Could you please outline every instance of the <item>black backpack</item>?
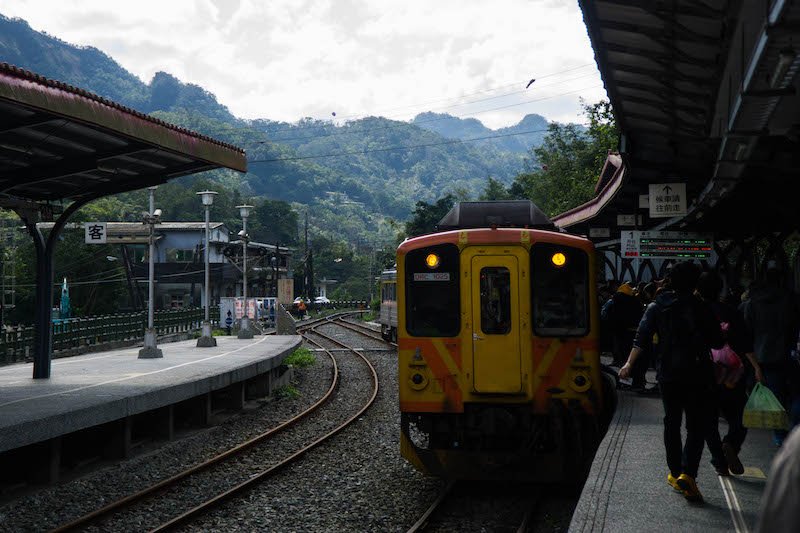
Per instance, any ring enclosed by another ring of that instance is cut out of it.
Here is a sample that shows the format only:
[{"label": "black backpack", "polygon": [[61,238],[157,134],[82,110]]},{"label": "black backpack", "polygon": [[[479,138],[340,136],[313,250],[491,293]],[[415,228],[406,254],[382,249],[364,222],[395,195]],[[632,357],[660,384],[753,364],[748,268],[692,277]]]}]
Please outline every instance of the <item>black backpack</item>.
[{"label": "black backpack", "polygon": [[660,375],[663,380],[690,382],[706,381],[712,377],[713,369],[708,341],[708,322],[703,315],[708,311],[698,299],[691,296],[677,299],[669,305],[661,306],[657,321],[658,349],[660,360]]}]

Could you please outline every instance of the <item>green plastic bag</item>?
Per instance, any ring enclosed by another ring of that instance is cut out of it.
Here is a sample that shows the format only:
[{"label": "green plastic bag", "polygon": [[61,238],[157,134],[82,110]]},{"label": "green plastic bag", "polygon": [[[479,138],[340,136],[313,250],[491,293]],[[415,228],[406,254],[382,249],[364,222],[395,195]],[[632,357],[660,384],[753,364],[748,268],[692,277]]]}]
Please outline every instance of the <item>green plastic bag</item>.
[{"label": "green plastic bag", "polygon": [[781,404],[771,391],[765,386],[757,382],[754,388],[750,395],[744,410],[743,419],[743,426],[750,428],[779,429],[789,429],[789,423],[788,415]]}]

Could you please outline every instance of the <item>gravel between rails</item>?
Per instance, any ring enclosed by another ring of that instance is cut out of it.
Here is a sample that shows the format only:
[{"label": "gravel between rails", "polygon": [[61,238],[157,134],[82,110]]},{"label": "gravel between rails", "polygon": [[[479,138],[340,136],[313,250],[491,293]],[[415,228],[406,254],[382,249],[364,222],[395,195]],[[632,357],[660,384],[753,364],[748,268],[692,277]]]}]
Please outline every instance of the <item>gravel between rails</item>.
[{"label": "gravel between rails", "polygon": [[[375,403],[358,421],[266,482],[184,527],[187,531],[289,531],[293,532],[366,531],[406,531],[424,512],[445,484],[441,480],[420,474],[400,456],[397,369],[397,353],[363,351],[379,373],[380,389]],[[259,409],[233,418],[220,425],[165,445],[154,451],[0,506],[0,522],[4,531],[39,531],[51,528],[174,473],[191,463],[199,462],[284,420],[311,404],[323,394],[330,382],[330,360],[317,353],[317,365],[296,372],[296,385],[301,397],[270,402]],[[575,505],[575,495],[557,496],[546,490],[547,497],[537,505],[538,512],[531,531],[566,531]],[[326,325],[320,331],[337,330],[337,338],[350,345],[385,349],[387,345],[333,325]],[[113,524],[119,531],[143,531],[145,524],[131,517],[124,523]],[[365,368],[350,356],[353,368],[338,357],[345,373]],[[366,392],[372,387],[365,371],[361,386]],[[464,521],[464,531],[475,531],[474,522]],[[206,496],[213,487],[200,487]]]},{"label": "gravel between rails", "polygon": [[[93,471],[76,479],[37,491],[3,504],[0,508],[0,523],[3,531],[40,531],[54,528],[110,502],[142,489],[160,480],[175,474],[190,465],[199,463],[278,424],[304,410],[321,397],[330,385],[332,363],[326,355],[317,355],[317,364],[295,372],[295,386],[300,393],[298,398],[286,398],[264,402],[260,407],[230,418],[222,424],[192,433],[125,461]],[[120,531],[142,531],[141,527],[133,523],[120,526]]]}]

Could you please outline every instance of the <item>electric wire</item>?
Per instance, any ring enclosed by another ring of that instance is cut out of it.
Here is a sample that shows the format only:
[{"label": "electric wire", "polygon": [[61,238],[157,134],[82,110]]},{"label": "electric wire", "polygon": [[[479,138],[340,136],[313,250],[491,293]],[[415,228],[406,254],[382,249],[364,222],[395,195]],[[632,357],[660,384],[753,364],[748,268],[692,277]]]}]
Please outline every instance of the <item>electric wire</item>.
[{"label": "electric wire", "polygon": [[[472,138],[460,139],[451,139],[444,141],[405,146],[396,146],[371,149],[346,151],[315,155],[265,159],[249,159],[247,163],[266,163],[288,161],[293,161],[334,157],[338,157],[348,155],[361,155],[371,153],[404,150],[409,150],[437,146],[470,142],[538,133],[548,132],[547,128],[518,132],[491,135]],[[491,110],[500,109],[531,103],[530,101],[520,103],[505,105]],[[576,90],[571,92],[579,92],[600,86],[596,85]],[[555,97],[556,96],[540,98],[542,100]],[[481,112],[487,112],[490,110],[485,110]]]}]

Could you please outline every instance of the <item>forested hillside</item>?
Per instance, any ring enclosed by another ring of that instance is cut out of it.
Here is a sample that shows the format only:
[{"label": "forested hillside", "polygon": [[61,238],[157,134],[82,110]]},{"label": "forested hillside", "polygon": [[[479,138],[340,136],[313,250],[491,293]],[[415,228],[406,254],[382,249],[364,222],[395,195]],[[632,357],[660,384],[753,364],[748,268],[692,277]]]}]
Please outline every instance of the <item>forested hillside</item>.
[{"label": "forested hillside", "polygon": [[[253,239],[300,246],[300,227],[307,218],[314,253],[316,276],[340,279],[333,297],[364,298],[369,292],[369,280],[381,267],[391,265],[395,246],[404,235],[433,230],[432,223],[458,199],[531,198],[551,215],[590,198],[596,174],[608,149],[616,148],[616,132],[608,103],[585,107],[592,126],[549,124],[541,115],[528,115],[515,126],[492,131],[476,119],[462,119],[445,114],[422,113],[409,122],[373,117],[344,121],[305,119],[293,124],[264,119],[248,121],[236,118],[210,92],[160,71],[146,84],[101,51],[91,47],[77,47],[31,29],[25,21],[0,16],[0,60],[88,90],[135,109],[244,148],[248,156],[248,174],[220,170],[177,179],[158,189],[155,200],[167,220],[198,220],[202,214],[195,192],[209,187],[220,192],[212,211],[212,219],[225,222],[234,232],[240,223],[235,205],[248,201],[256,206],[249,230]],[[144,190],[94,201],[76,214],[74,220],[139,220],[147,201]],[[56,277],[71,274],[56,267]],[[93,312],[106,311],[99,303]],[[33,275],[29,265],[20,269]]]},{"label": "forested hillside", "polygon": [[184,83],[167,73],[158,72],[147,85],[96,48],[73,46],[54,37],[32,30],[25,21],[0,16],[0,60],[86,89],[130,107],[245,148],[251,161],[249,174],[242,177],[219,172],[210,173],[209,179],[241,188],[242,195],[262,196],[310,205],[332,197],[361,203],[368,213],[405,220],[418,200],[433,200],[449,193],[462,197],[478,197],[490,176],[508,185],[523,169],[523,155],[531,146],[526,143],[541,142],[542,133],[501,138],[494,142],[455,142],[470,136],[453,134],[448,130],[454,121],[466,122],[482,135],[547,129],[543,117],[531,115],[517,126],[493,133],[476,120],[463,121],[452,117],[445,121],[421,115],[412,123],[372,117],[340,123],[307,119],[293,124],[272,121],[268,119],[249,121],[237,119],[207,91],[198,86]]}]

